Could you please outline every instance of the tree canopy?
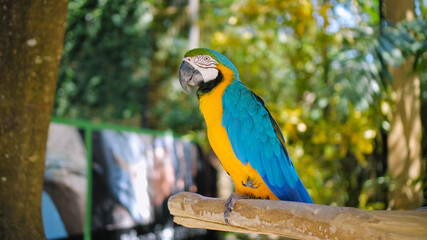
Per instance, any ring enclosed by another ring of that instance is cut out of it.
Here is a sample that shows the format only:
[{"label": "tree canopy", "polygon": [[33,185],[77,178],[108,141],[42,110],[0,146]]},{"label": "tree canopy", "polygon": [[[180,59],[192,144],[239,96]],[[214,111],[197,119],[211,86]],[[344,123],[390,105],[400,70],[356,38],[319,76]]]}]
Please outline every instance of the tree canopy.
[{"label": "tree canopy", "polygon": [[[393,78],[387,67],[401,65],[407,57],[415,57],[414,72],[420,76],[422,109],[426,110],[427,62],[427,29],[425,1],[415,1],[415,20],[396,23],[385,20],[382,14],[383,2],[363,0],[356,1],[338,0],[331,1],[287,0],[256,1],[252,0],[226,1],[201,0],[199,8],[200,46],[212,48],[226,55],[238,69],[242,81],[265,100],[267,106],[281,127],[287,140],[290,153],[301,178],[316,203],[375,209],[387,209],[387,192],[393,187],[387,174],[387,134],[391,127],[389,116],[394,108],[392,83]],[[78,118],[160,129],[171,129],[177,133],[188,134],[202,143],[206,143],[203,118],[199,112],[195,96],[183,94],[177,79],[177,70],[183,55],[188,49],[188,39],[191,22],[186,1],[90,0],[70,0],[67,31],[53,115],[70,118]],[[422,149],[427,149],[427,142],[424,137]],[[426,117],[421,117],[425,127]]]}]

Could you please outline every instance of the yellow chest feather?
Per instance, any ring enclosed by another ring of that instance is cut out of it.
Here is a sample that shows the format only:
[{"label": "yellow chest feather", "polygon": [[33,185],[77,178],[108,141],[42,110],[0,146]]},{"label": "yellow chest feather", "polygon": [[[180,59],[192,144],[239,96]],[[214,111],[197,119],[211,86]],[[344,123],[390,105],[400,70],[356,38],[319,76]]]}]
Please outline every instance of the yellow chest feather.
[{"label": "yellow chest feather", "polygon": [[[268,188],[256,170],[251,167],[249,163],[246,165],[242,164],[240,160],[236,158],[234,153],[225,128],[223,127],[221,123],[223,112],[222,97],[226,87],[232,82],[232,75],[224,74],[224,69],[222,72],[224,77],[222,82],[215,87],[211,92],[202,95],[199,100],[199,106],[207,125],[207,133],[210,144],[226,172],[228,172],[234,182],[237,193],[244,194],[259,198],[266,198],[275,200],[279,200]],[[249,182],[251,186],[248,186]]]}]

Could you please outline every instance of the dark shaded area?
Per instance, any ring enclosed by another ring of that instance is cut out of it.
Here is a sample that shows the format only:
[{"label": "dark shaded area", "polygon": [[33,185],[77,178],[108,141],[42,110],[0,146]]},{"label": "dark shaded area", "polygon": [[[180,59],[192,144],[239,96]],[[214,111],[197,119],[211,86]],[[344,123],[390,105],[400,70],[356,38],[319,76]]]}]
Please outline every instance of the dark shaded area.
[{"label": "dark shaded area", "polygon": [[[137,171],[132,173],[132,167],[138,164],[137,160],[126,159],[126,150],[121,146],[122,155],[113,148],[108,147],[113,145],[120,146],[119,141],[127,139],[132,135],[117,132],[112,135],[105,135],[103,131],[93,133],[93,185],[92,230],[94,239],[119,239],[125,236],[137,236],[144,239],[167,239],[171,236],[175,239],[215,239],[216,233],[202,229],[187,229],[174,223],[167,207],[167,201],[169,196],[179,191],[192,191],[197,190],[198,193],[209,196],[216,196],[216,170],[210,165],[200,147],[180,140],[167,137],[156,137],[146,143],[154,145],[144,147],[148,157],[153,150],[154,159],[141,160],[147,162],[147,178],[149,188],[145,190],[133,185],[137,183],[133,178],[132,174],[142,174]],[[147,191],[150,197],[149,216],[140,222],[134,212],[138,206],[135,201],[140,201],[136,195],[142,193],[136,191]],[[111,144],[107,140],[107,136],[113,137]],[[170,181],[171,173],[174,177],[174,181]],[[110,164],[118,164],[116,167]]]}]

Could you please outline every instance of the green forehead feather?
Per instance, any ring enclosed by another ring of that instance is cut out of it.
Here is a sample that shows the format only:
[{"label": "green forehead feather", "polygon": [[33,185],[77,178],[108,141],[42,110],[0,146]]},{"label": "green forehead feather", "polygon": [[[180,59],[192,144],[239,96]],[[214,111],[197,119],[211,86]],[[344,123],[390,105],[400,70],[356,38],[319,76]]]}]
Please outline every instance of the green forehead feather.
[{"label": "green forehead feather", "polygon": [[211,55],[210,53],[210,49],[204,48],[197,48],[187,51],[184,57],[193,57],[199,55]]},{"label": "green forehead feather", "polygon": [[183,56],[186,57],[193,57],[199,55],[209,55],[219,63],[233,70],[235,77],[238,78],[238,72],[234,65],[232,64],[230,60],[225,57],[225,56],[218,52],[217,51],[205,48],[197,48],[190,50]]}]

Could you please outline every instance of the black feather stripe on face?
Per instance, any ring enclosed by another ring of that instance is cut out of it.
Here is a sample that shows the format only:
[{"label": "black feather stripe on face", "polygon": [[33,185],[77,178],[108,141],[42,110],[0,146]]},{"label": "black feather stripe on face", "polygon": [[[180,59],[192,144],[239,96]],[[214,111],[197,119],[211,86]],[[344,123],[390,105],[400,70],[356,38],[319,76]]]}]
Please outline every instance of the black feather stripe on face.
[{"label": "black feather stripe on face", "polygon": [[207,82],[200,85],[197,91],[197,96],[199,97],[204,94],[209,92],[214,88],[223,80],[223,76],[221,72],[221,71],[218,70],[218,74],[216,78],[213,80]]}]

